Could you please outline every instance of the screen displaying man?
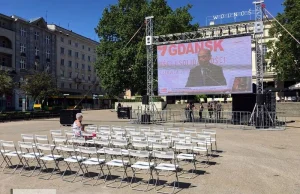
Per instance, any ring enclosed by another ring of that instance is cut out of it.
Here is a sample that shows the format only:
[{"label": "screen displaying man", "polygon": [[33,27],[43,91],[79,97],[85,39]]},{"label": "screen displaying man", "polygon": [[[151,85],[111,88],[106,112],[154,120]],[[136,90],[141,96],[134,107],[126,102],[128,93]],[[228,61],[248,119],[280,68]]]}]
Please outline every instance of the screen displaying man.
[{"label": "screen displaying man", "polygon": [[186,87],[192,87],[211,86],[222,86],[227,85],[226,83],[226,79],[225,79],[222,67],[210,63],[211,57],[211,51],[207,49],[203,49],[199,51],[198,56],[198,66],[197,66],[190,70],[190,71],[187,83],[186,82]]}]

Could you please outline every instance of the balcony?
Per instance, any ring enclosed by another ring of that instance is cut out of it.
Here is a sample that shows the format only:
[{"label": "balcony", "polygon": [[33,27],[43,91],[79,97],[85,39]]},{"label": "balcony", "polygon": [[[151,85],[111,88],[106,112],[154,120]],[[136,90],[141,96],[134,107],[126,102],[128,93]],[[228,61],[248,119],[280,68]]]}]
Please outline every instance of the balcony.
[{"label": "balcony", "polygon": [[0,36],[0,52],[2,53],[11,54],[11,55],[13,54],[12,43],[8,38],[4,36]]},{"label": "balcony", "polygon": [[73,80],[75,83],[81,83],[82,81],[82,79],[76,76],[76,78],[74,75]]}]

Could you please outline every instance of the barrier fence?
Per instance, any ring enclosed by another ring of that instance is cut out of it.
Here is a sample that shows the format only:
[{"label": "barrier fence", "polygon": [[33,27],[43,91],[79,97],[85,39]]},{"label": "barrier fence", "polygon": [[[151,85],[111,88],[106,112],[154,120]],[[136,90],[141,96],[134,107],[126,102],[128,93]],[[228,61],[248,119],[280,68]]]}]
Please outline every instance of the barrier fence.
[{"label": "barrier fence", "polygon": [[[259,123],[259,128],[266,128],[278,130],[283,130],[286,126],[286,117],[281,114],[277,112],[265,112],[263,116],[263,121],[258,119],[256,115],[252,115],[252,112],[238,111],[210,111],[212,112],[204,111],[199,113],[196,109],[195,111],[183,110],[165,110],[149,112],[139,109],[133,109],[131,113],[131,120],[133,123],[144,124],[156,123],[159,124],[171,124],[174,126],[193,125],[191,126],[200,125],[204,125],[205,127],[238,128],[245,129],[258,128],[256,123]],[[151,116],[149,121],[145,115]]]}]

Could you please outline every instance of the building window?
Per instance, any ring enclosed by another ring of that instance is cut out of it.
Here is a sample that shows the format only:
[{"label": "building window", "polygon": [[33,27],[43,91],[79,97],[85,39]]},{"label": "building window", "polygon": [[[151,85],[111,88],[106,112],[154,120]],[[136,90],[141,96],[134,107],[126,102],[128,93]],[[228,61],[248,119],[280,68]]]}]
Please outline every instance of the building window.
[{"label": "building window", "polygon": [[23,59],[21,59],[20,62],[20,69],[26,69],[26,61]]},{"label": "building window", "polygon": [[23,98],[19,98],[19,108],[22,108]]},{"label": "building window", "polygon": [[60,38],[62,43],[63,41],[64,43],[64,38],[63,37]]},{"label": "building window", "polygon": [[26,46],[22,43],[20,43],[20,51],[21,53],[25,53],[26,51]]},{"label": "building window", "polygon": [[88,57],[88,61],[91,61],[91,57],[89,55]]},{"label": "building window", "polygon": [[82,68],[84,71],[85,67],[85,64],[82,64]]},{"label": "building window", "polygon": [[82,74],[82,80],[86,79],[85,78],[84,74]]},{"label": "building window", "polygon": [[39,32],[35,32],[34,35],[34,39],[37,40],[39,39]]},{"label": "building window", "polygon": [[88,51],[90,51],[90,47],[88,47]]},{"label": "building window", "polygon": [[50,51],[48,49],[46,52],[46,59],[50,59]]},{"label": "building window", "polygon": [[91,86],[88,86],[89,91],[91,88]]},{"label": "building window", "polygon": [[78,43],[75,43],[75,47],[78,47]]},{"label": "building window", "polygon": [[37,72],[38,68],[38,62],[35,62],[34,65],[34,70],[36,70]]},{"label": "building window", "polygon": [[76,64],[76,69],[80,68],[79,67],[79,64],[77,62]]},{"label": "building window", "polygon": [[63,54],[64,54],[64,48],[62,46],[60,49],[60,53]]},{"label": "building window", "polygon": [[82,47],[83,51],[85,48],[85,46],[83,44]]},{"label": "building window", "polygon": [[85,60],[85,56],[86,55],[82,54],[82,60]]},{"label": "building window", "polygon": [[60,64],[64,66],[64,59],[61,59],[61,63]]},{"label": "building window", "polygon": [[78,52],[75,52],[75,57],[78,58],[79,54],[78,56]]},{"label": "building window", "polygon": [[72,43],[72,41],[70,40],[68,40],[68,44],[71,45]]},{"label": "building window", "polygon": [[50,36],[46,36],[46,44],[50,44]]},{"label": "building window", "polygon": [[21,35],[22,37],[26,37],[26,30],[24,28],[21,28],[20,32],[21,30]]},{"label": "building window", "polygon": [[72,78],[72,72],[69,72],[69,78]]},{"label": "building window", "polygon": [[83,85],[83,90],[85,90],[85,85]]},{"label": "building window", "polygon": [[71,56],[72,56],[72,50],[68,50],[68,55]]},{"label": "building window", "polygon": [[62,81],[61,86],[61,88],[64,88],[64,83]]},{"label": "building window", "polygon": [[72,83],[70,83],[69,86],[70,89],[72,89]]},{"label": "building window", "polygon": [[88,65],[88,71],[91,71],[91,67],[92,66]]},{"label": "building window", "polygon": [[263,56],[267,56],[266,55],[268,51],[267,45],[263,44],[262,47],[262,52]]},{"label": "building window", "polygon": [[68,64],[69,67],[72,67],[72,61],[69,61]]},{"label": "building window", "polygon": [[90,78],[92,77],[88,76],[88,81],[92,80]]},{"label": "building window", "polygon": [[39,54],[39,50],[36,46],[35,48],[35,56],[38,56]]},{"label": "building window", "polygon": [[61,77],[64,77],[64,70],[61,70]]}]

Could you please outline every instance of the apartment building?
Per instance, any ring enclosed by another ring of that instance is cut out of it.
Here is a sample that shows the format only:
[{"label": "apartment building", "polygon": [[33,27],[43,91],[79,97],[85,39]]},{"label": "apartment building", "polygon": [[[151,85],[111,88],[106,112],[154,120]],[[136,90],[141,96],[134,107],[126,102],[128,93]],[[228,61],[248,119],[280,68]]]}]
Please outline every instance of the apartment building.
[{"label": "apartment building", "polygon": [[65,94],[74,95],[87,95],[98,94],[103,93],[99,85],[99,78],[97,77],[96,70],[94,64],[96,61],[96,48],[99,43],[76,33],[56,25],[52,24],[47,27],[56,35],[56,49],[57,53],[56,58],[56,74],[58,87],[61,93]]}]

